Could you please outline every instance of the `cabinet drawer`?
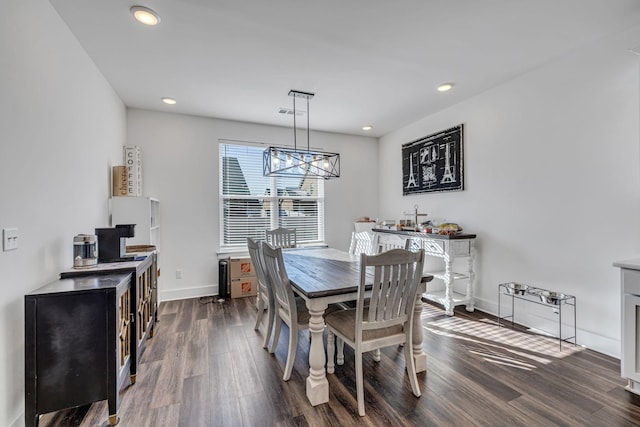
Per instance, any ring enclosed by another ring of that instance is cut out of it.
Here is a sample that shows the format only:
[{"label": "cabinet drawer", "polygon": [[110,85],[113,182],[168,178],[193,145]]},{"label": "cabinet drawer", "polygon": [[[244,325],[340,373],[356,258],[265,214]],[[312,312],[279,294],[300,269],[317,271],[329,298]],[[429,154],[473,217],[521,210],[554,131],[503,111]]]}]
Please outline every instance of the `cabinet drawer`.
[{"label": "cabinet drawer", "polygon": [[426,254],[433,254],[441,256],[445,253],[444,241],[440,240],[429,240],[425,239],[423,242],[423,247]]},{"label": "cabinet drawer", "polygon": [[627,293],[636,295],[640,295],[640,271],[628,269],[622,269],[622,275],[623,293]]}]

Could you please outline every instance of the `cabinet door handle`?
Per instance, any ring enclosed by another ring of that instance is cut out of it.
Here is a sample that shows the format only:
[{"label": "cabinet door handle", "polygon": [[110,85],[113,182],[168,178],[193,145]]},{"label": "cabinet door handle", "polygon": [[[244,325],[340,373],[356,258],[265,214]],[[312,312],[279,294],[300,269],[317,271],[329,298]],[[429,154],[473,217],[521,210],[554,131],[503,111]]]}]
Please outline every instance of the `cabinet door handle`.
[{"label": "cabinet door handle", "polygon": [[130,319],[131,323],[135,323],[135,315],[132,313],[130,313]]}]

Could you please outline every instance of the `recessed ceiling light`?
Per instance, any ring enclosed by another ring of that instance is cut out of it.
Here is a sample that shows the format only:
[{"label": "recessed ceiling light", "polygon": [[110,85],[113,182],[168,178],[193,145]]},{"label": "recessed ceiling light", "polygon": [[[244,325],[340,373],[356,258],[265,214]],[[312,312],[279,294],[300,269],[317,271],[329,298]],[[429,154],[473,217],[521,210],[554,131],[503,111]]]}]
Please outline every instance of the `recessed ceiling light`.
[{"label": "recessed ceiling light", "polygon": [[437,88],[438,91],[442,92],[449,91],[455,85],[452,83],[442,83],[444,84],[440,84]]},{"label": "recessed ceiling light", "polygon": [[373,126],[371,125],[366,125],[362,127],[362,130],[367,131],[372,130]]},{"label": "recessed ceiling light", "polygon": [[153,10],[143,6],[131,6],[130,10],[136,20],[141,23],[147,25],[152,26],[156,25],[160,22],[160,18],[158,14]]},{"label": "recessed ceiling light", "polygon": [[177,103],[175,99],[168,97],[164,97],[161,99],[163,103],[170,105],[175,105]]}]

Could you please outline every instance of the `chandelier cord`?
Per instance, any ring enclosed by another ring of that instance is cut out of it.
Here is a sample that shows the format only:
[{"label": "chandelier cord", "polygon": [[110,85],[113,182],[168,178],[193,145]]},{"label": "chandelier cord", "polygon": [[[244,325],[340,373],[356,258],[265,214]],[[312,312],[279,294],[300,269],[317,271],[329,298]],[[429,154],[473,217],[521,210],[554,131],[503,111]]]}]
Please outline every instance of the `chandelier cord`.
[{"label": "chandelier cord", "polygon": [[297,113],[296,108],[296,96],[293,96],[293,113],[294,125],[293,129],[294,133],[294,151],[297,151],[297,138],[296,121],[296,117]]},{"label": "chandelier cord", "polygon": [[307,152],[308,154],[310,151],[310,137],[309,118],[310,114],[309,113],[309,97],[306,98],[307,108]]}]

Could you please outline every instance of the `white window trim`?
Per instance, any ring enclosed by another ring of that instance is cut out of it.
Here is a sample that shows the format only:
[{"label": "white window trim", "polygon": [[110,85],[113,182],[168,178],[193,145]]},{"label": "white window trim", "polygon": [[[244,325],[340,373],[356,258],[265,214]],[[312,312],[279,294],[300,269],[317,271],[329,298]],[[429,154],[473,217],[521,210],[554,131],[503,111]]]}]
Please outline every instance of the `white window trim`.
[{"label": "white window trim", "polygon": [[[315,241],[309,241],[302,243],[302,246],[325,245],[325,235],[324,212],[325,206],[324,181],[319,178],[318,182],[322,183],[323,188],[321,192],[322,196],[306,196],[284,197],[277,195],[277,176],[270,177],[270,195],[223,195],[223,175],[221,148],[224,145],[248,146],[257,147],[267,147],[274,144],[269,144],[246,141],[220,139],[218,146],[218,170],[219,183],[218,187],[219,221],[218,227],[219,233],[218,241],[220,253],[247,252],[246,244],[224,244],[224,201],[229,199],[234,200],[244,199],[251,200],[258,198],[269,201],[271,206],[276,206],[279,199],[316,200],[318,204],[318,239]],[[279,222],[280,218],[279,209],[271,209],[270,228],[274,229],[279,227]]]}]

